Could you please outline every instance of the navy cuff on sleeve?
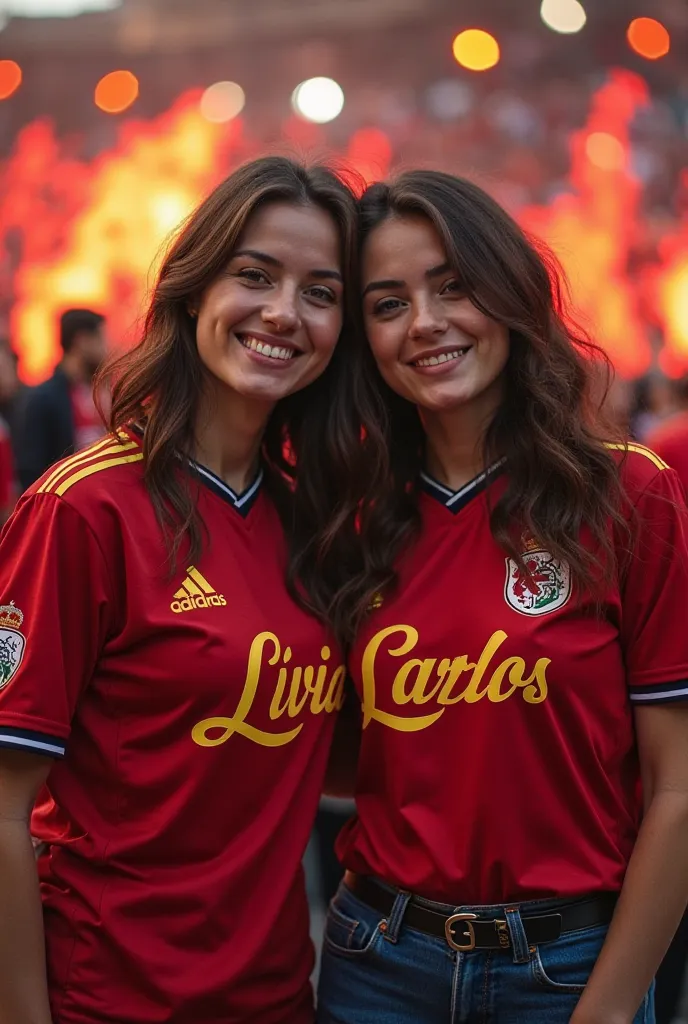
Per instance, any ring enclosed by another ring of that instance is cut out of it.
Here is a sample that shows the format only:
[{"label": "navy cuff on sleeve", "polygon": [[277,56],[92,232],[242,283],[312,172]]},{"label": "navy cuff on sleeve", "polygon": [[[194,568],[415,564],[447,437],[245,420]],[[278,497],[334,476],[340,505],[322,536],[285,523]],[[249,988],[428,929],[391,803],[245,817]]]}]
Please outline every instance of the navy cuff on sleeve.
[{"label": "navy cuff on sleeve", "polygon": [[679,680],[666,683],[658,683],[652,685],[629,687],[630,701],[635,704],[657,704],[684,701],[688,699],[688,680]]},{"label": "navy cuff on sleeve", "polygon": [[66,749],[66,745],[63,739],[37,732],[9,727],[0,725],[0,748],[22,750],[56,758],[64,758]]}]

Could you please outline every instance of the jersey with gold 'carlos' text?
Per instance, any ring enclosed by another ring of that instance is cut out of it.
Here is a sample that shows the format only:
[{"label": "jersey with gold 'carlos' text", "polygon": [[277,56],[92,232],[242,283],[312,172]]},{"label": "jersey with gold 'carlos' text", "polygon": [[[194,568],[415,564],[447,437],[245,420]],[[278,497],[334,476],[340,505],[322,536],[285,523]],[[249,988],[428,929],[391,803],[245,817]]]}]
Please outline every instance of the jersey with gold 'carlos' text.
[{"label": "jersey with gold 'carlos' text", "polygon": [[283,581],[286,554],[279,520],[258,479],[240,496],[199,464],[184,465],[198,483],[197,503],[208,533],[203,554],[194,564],[184,559],[171,579],[163,538],[143,481],[143,455],[138,437],[109,437],[53,468],[23,497],[0,542],[0,746],[46,754],[56,759],[34,814],[31,830],[47,849],[39,860],[52,1010],[55,1024],[117,1019],[118,1024],[226,1024],[233,1021],[302,1024],[313,1021],[308,915],[300,864],[316,810],[336,710],[342,702],[345,668],[325,629],[291,602]]},{"label": "jersey with gold 'carlos' text", "polygon": [[576,600],[570,568],[530,537],[522,538],[526,573],[494,542],[489,525],[490,510],[504,485],[506,467],[497,466],[454,494],[426,476],[421,501],[423,528],[419,542],[401,559],[399,591],[380,598],[351,656],[351,673],[362,698],[364,727],[358,778],[357,817],[345,828],[337,847],[345,865],[356,872],[377,876],[410,892],[455,905],[491,904],[550,897],[571,897],[620,888],[637,832],[639,779],[631,705],[688,700],[688,514],[677,477],[653,452],[633,444],[619,453],[632,548],[624,530],[617,531],[618,571],[598,610],[593,599]]}]

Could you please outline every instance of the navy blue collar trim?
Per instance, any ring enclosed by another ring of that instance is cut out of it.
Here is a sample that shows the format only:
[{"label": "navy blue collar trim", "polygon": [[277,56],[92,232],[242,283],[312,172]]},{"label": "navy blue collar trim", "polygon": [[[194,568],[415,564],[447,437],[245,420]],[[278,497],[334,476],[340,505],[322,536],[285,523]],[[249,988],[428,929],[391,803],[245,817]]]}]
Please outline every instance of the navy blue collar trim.
[{"label": "navy blue collar trim", "polygon": [[425,472],[420,472],[420,481],[421,489],[438,501],[451,512],[455,514],[465,507],[471,500],[484,491],[499,474],[503,471],[505,459],[501,459],[458,490],[454,492]]},{"label": "navy blue collar trim", "polygon": [[234,507],[239,514],[245,518],[259,496],[261,486],[264,476],[264,470],[260,468],[251,485],[241,493],[237,493],[224,482],[221,478],[205,467],[191,459],[187,459],[187,463],[190,469],[199,479],[206,486],[224,500]]},{"label": "navy blue collar trim", "polygon": [[[263,468],[259,468],[256,477],[246,490],[239,494],[226,484],[221,478],[199,463],[187,457],[184,460],[191,471],[206,486],[237,510],[242,517],[246,517],[257,499],[264,476]],[[143,438],[144,430],[141,424],[135,422],[131,428],[139,437]]]}]

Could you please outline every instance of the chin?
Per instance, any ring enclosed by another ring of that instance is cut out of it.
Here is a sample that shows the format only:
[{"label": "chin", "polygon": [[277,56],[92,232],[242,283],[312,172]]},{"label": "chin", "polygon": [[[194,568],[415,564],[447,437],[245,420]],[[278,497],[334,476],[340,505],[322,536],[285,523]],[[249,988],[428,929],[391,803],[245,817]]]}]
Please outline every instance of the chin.
[{"label": "chin", "polygon": [[425,393],[415,398],[415,402],[420,408],[437,413],[443,413],[450,412],[463,406],[470,402],[473,397],[472,395],[460,394]]}]

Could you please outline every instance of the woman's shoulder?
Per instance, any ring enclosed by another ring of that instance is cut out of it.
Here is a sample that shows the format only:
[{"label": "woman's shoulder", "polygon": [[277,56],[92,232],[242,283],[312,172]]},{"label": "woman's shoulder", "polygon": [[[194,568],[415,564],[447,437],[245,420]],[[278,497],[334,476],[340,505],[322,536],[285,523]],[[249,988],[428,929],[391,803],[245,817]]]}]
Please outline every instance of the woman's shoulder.
[{"label": "woman's shoulder", "polygon": [[105,504],[112,506],[122,506],[131,516],[136,514],[136,495],[147,496],[143,486],[143,453],[140,440],[134,435],[124,431],[117,434],[106,434],[102,439],[53,465],[26,492],[24,499],[42,495],[52,495],[70,505],[83,514],[92,513]]},{"label": "woman's shoulder", "polygon": [[658,479],[659,475],[668,472],[673,477],[673,472],[665,461],[652,449],[634,441],[606,442],[606,446],[611,452],[618,467],[619,476],[624,492],[632,499],[639,496]]}]

